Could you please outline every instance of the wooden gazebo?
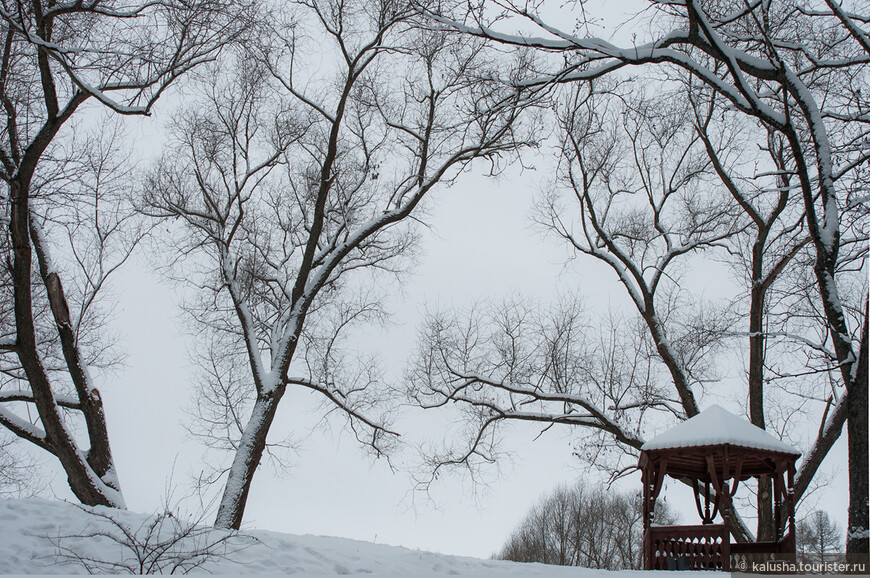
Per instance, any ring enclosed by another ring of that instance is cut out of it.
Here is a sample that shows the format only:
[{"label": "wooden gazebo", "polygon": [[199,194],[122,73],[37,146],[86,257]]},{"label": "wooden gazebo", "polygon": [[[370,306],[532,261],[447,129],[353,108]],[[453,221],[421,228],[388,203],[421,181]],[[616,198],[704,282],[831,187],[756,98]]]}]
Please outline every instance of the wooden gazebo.
[{"label": "wooden gazebo", "polygon": [[[731,555],[795,552],[795,513],[794,490],[795,462],[801,453],[759,428],[718,406],[714,405],[643,445],[639,461],[643,486],[644,561],[645,569],[713,569],[731,571]],[[740,481],[759,476],[770,476],[773,480],[775,542],[732,543],[730,538],[732,499]],[[653,523],[655,504],[662,487],[665,474],[692,484],[701,525],[660,526]]]}]

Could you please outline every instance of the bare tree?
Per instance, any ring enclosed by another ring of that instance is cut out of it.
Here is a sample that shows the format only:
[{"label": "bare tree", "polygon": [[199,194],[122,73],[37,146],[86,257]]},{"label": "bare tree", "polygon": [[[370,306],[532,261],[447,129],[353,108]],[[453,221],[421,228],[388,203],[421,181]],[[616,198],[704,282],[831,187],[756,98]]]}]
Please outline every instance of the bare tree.
[{"label": "bare tree", "polygon": [[842,551],[842,532],[836,523],[832,522],[828,513],[821,510],[815,510],[797,524],[796,528],[797,534],[797,546],[801,553],[811,555],[814,560],[822,564],[826,564],[826,556]]},{"label": "bare tree", "polygon": [[[310,389],[324,396],[328,410],[344,412],[359,440],[381,454],[396,436],[376,407],[377,369],[367,360],[352,360],[342,342],[352,325],[381,314],[377,272],[400,272],[415,240],[409,216],[438,182],[449,181],[476,159],[488,159],[496,170],[500,156],[530,142],[516,131],[522,92],[492,80],[491,62],[480,40],[414,28],[412,6],[402,2],[315,2],[296,3],[291,20],[264,30],[231,80],[216,78],[206,85],[206,99],[181,117],[175,128],[176,145],[152,174],[145,210],[164,219],[178,219],[184,228],[181,252],[189,264],[183,272],[204,290],[200,319],[210,332],[206,389],[219,403],[204,412],[207,438],[229,434],[224,446],[234,452],[215,522],[218,527],[239,528],[255,471],[259,466],[279,404],[288,387]],[[309,60],[312,42],[319,57],[334,56],[328,67]]]},{"label": "bare tree", "polygon": [[[784,432],[784,421],[794,421],[794,416],[804,414],[813,419],[829,412],[837,394],[835,385],[827,396],[816,380],[829,374],[836,359],[825,348],[828,327],[815,308],[819,301],[814,296],[812,281],[806,273],[812,269],[803,205],[796,193],[784,138],[774,130],[758,126],[739,115],[731,115],[716,106],[716,93],[688,82],[687,97],[692,104],[697,130],[720,180],[735,201],[735,207],[750,220],[744,234],[733,237],[727,259],[745,288],[733,305],[748,321],[746,330],[733,333],[747,339],[745,359],[747,383],[748,417],[756,426]],[[774,539],[771,480],[761,476],[757,492],[758,540],[769,541]],[[850,265],[860,258],[860,234],[845,244],[839,269],[847,276]],[[769,170],[765,171],[758,155],[759,150],[769,158]],[[844,302],[855,303],[861,297],[850,295]]]},{"label": "bare tree", "polygon": [[[114,338],[106,328],[107,311],[102,305],[100,298],[112,274],[126,262],[142,235],[131,201],[133,165],[121,142],[120,128],[116,125],[83,130],[48,153],[31,183],[31,234],[41,240],[36,252],[43,255],[29,307],[39,336],[34,354],[51,385],[51,393],[59,415],[73,440],[79,426],[79,416],[84,417],[94,451],[88,454],[93,472],[102,471],[101,479],[112,488],[117,487],[99,393],[93,386],[91,371],[109,370],[123,359],[114,347]],[[42,414],[30,412],[36,399],[27,374],[27,366],[14,348],[0,360],[0,416],[14,425],[19,425],[34,433],[39,433]],[[4,332],[11,341],[17,333],[14,310],[16,285],[11,266],[3,271],[3,303],[12,311]],[[89,385],[92,404],[83,404],[74,377],[82,379],[80,386]],[[12,264],[14,250],[9,242],[2,244],[7,266]],[[67,287],[56,287],[59,271],[64,271]],[[68,367],[74,358],[78,369],[74,376]],[[54,454],[56,450],[50,442],[43,446]],[[117,494],[114,505],[124,504]],[[59,327],[56,332],[48,331],[53,325]],[[60,308],[61,288],[64,308]],[[51,286],[41,283],[43,276]]]},{"label": "bare tree", "polygon": [[574,298],[561,302],[552,312],[536,313],[527,306],[507,305],[484,320],[474,315],[466,325],[456,318],[431,319],[411,375],[412,395],[422,407],[431,408],[457,402],[467,404],[473,425],[462,444],[432,458],[435,474],[442,465],[467,465],[494,460],[495,428],[509,419],[580,426],[600,433],[584,440],[579,453],[617,477],[633,471],[652,416],[691,416],[698,412],[696,396],[715,376],[712,357],[727,339],[730,317],[710,303],[695,303],[681,285],[681,275],[693,258],[721,249],[745,227],[717,183],[710,161],[689,117],[689,108],[673,105],[673,94],[646,98],[613,86],[593,91],[572,90],[555,104],[562,139],[558,182],[544,197],[537,219],[548,230],[569,243],[578,252],[603,262],[614,271],[638,312],[639,325],[628,322],[604,324],[600,337],[589,336],[598,320],[584,315]]},{"label": "bare tree", "polygon": [[[0,62],[0,100],[5,112],[0,143],[0,177],[6,185],[1,193],[4,266],[4,306],[15,324],[3,330],[0,347],[4,357],[13,356],[21,369],[10,376],[18,388],[4,389],[0,411],[0,423],[11,432],[59,458],[75,496],[84,503],[123,507],[124,503],[113,464],[101,398],[88,372],[89,353],[79,340],[81,315],[89,307],[87,298],[76,304],[61,282],[62,262],[52,259],[54,237],[60,235],[51,220],[53,210],[72,211],[66,203],[79,191],[51,192],[53,171],[63,164],[63,142],[69,135],[65,129],[87,101],[95,101],[121,114],[147,114],[170,83],[201,62],[207,61],[225,42],[247,10],[235,3],[205,2],[136,2],[121,6],[99,2],[52,2],[12,0],[0,4],[0,33],[4,42]],[[75,392],[72,397],[60,392],[44,345],[57,343],[64,376]],[[118,262],[105,263],[98,247],[80,265],[89,273],[104,274]],[[83,418],[90,448],[80,448],[67,412],[72,411]],[[92,295],[99,291],[99,280],[83,293]],[[93,233],[106,233],[92,218]],[[46,314],[40,313],[39,299],[47,303]],[[19,414],[9,404],[25,404]]]},{"label": "bare tree", "polygon": [[[569,487],[559,487],[533,507],[498,554],[496,558],[507,560],[614,570],[642,568],[642,512],[639,497],[609,489],[592,488],[582,483]],[[656,524],[673,524],[677,520],[665,505],[656,512]]]},{"label": "bare tree", "polygon": [[[866,96],[856,87],[865,85],[869,59],[866,25],[870,17],[832,0],[811,5],[795,2],[776,3],[698,2],[687,0],[678,2],[653,2],[652,14],[660,31],[648,42],[623,49],[599,38],[584,38],[548,24],[528,8],[509,2],[492,2],[466,14],[463,22],[433,14],[441,24],[501,43],[560,55],[560,61],[533,83],[587,83],[615,77],[632,67],[653,67],[673,79],[675,71],[690,77],[725,103],[717,108],[753,121],[781,140],[783,166],[778,173],[801,198],[807,235],[814,254],[812,266],[818,308],[825,325],[824,344],[818,343],[828,360],[828,374],[837,382],[830,410],[824,413],[819,435],[803,461],[797,483],[798,494],[805,492],[823,458],[839,435],[848,413],[855,435],[850,435],[850,492],[855,499],[850,508],[850,526],[855,530],[848,551],[867,552],[868,511],[866,502],[867,454],[864,440],[867,436],[866,373],[859,371],[861,300],[847,303],[843,269],[864,269],[866,256],[866,225],[855,225],[863,211],[857,208],[870,157],[864,144],[867,135]],[[493,8],[525,19],[544,36],[525,36],[500,32],[483,19]],[[753,420],[761,422],[757,401],[751,401]],[[758,349],[762,344],[756,339],[750,346]],[[858,242],[858,251],[845,250]]]}]

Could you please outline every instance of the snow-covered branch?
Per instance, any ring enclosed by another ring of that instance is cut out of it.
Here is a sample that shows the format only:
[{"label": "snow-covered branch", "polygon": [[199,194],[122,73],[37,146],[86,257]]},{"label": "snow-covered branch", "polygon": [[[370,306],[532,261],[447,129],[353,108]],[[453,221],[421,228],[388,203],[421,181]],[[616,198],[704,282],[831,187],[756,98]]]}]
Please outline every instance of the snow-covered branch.
[{"label": "snow-covered branch", "polygon": [[[31,391],[17,390],[4,390],[0,392],[0,403],[7,402],[14,402],[19,401],[24,402],[35,403],[35,399]],[[82,406],[76,397],[59,395],[54,398],[58,406],[70,409],[81,410]]]}]

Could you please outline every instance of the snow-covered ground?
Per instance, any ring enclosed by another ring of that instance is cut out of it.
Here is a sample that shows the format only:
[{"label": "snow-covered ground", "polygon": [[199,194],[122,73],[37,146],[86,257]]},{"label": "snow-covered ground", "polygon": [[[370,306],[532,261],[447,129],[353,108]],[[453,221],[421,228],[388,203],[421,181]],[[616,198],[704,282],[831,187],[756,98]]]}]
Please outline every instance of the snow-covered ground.
[{"label": "snow-covered ground", "polygon": [[[227,532],[202,527],[195,529],[188,538],[171,547],[167,545],[176,531],[187,526],[172,519],[164,519],[162,533],[147,531],[156,518],[137,513],[100,508],[86,509],[64,502],[30,499],[26,500],[0,500],[0,574],[88,574],[87,564],[96,572],[126,573],[138,569],[139,558],[169,573],[173,565],[188,556],[193,551],[211,546],[215,554],[192,571],[222,574],[295,574],[308,576],[346,574],[406,576],[456,575],[607,576],[616,577],[639,576],[643,572],[612,572],[532,564],[526,564],[452,556],[340,538],[305,535],[300,536],[264,531],[251,531],[227,539]],[[124,531],[131,532],[135,539],[124,537]],[[204,561],[189,557],[188,564]],[[713,578],[721,574],[705,574],[705,578]],[[115,523],[107,519],[109,513]]]}]

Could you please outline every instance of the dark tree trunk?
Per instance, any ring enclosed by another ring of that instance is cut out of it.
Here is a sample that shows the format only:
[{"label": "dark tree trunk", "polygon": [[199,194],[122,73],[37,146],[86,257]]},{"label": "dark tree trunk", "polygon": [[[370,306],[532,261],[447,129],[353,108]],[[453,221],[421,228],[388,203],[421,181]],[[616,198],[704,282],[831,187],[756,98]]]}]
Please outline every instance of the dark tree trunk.
[{"label": "dark tree trunk", "polygon": [[851,390],[848,395],[848,412],[847,421],[849,468],[849,490],[850,498],[846,550],[847,554],[868,554],[868,529],[870,525],[868,506],[868,306],[865,300],[865,314],[856,373]]},{"label": "dark tree trunk", "polygon": [[[107,487],[101,478],[111,467],[111,456],[108,449],[107,435],[105,445],[97,443],[97,451],[106,471],[96,472],[86,460],[86,452],[80,451],[72,435],[65,426],[53,393],[51,383],[40,356],[35,322],[32,309],[32,248],[30,236],[29,192],[25,177],[25,184],[14,180],[9,187],[12,200],[10,227],[13,250],[13,289],[17,355],[30,385],[33,397],[45,435],[44,439],[35,441],[57,457],[65,470],[71,490],[83,504],[116,507],[124,505],[119,495],[115,496],[109,495],[118,488]],[[98,409],[100,422],[105,426],[102,416],[102,406],[97,396],[82,404],[82,411]]]},{"label": "dark tree trunk", "polygon": [[[749,377],[748,381],[749,395],[749,415],[751,423],[762,429],[766,429],[764,410],[764,357],[765,351],[764,312],[766,286],[763,282],[762,264],[764,259],[764,247],[767,235],[767,229],[761,229],[753,246],[752,265],[752,283],[750,299],[749,324]],[[775,536],[771,477],[761,476],[759,480],[757,498],[758,521],[757,528],[757,541],[773,541]]]}]

